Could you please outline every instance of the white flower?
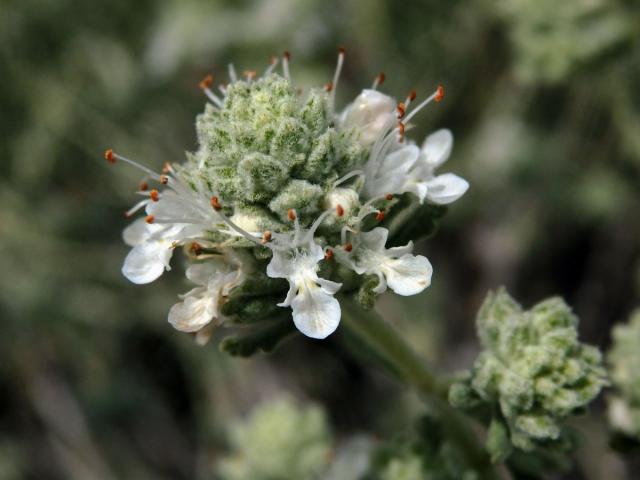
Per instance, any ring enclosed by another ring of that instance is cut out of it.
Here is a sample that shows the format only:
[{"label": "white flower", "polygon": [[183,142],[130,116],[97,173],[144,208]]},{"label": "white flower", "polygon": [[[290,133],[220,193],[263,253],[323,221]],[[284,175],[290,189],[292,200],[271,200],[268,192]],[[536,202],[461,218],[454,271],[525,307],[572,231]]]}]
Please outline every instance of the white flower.
[{"label": "white flower", "polygon": [[370,198],[380,197],[388,193],[395,194],[410,192],[414,193],[419,199],[421,204],[426,199],[437,204],[449,204],[461,197],[467,190],[469,186],[468,182],[460,177],[450,173],[435,176],[435,169],[444,163],[448,158],[451,152],[454,137],[448,129],[441,129],[428,136],[420,149],[415,144],[409,144],[389,153],[379,162],[367,166],[365,181],[365,193]]},{"label": "white flower", "polygon": [[244,276],[241,268],[232,265],[222,257],[216,257],[201,263],[191,265],[186,272],[187,279],[199,286],[180,297],[184,300],[176,304],[170,309],[168,320],[177,330],[185,332],[197,332],[210,323],[214,318],[218,318],[220,300],[229,294],[231,289],[242,282]]},{"label": "white flower", "polygon": [[387,286],[399,295],[408,296],[419,293],[430,285],[433,268],[425,256],[415,256],[411,254],[413,247],[412,242],[403,247],[385,248],[389,231],[381,227],[376,227],[372,231],[360,233],[354,237],[351,253],[342,248],[335,250],[336,257],[339,262],[353,269],[357,274],[373,274],[378,276],[379,282],[373,292],[380,293],[385,291]]},{"label": "white flower", "polygon": [[397,103],[394,99],[375,90],[366,89],[340,114],[339,121],[343,129],[353,128],[357,129],[360,134],[360,142],[364,147],[368,147],[374,144],[382,134],[387,132],[391,126],[395,126],[397,122],[396,109]]},{"label": "white flower", "polygon": [[123,239],[128,245],[133,247],[125,259],[122,269],[123,275],[132,282],[138,284],[150,283],[160,277],[164,271],[170,269],[169,262],[183,227],[174,225],[160,225],[147,223],[144,218],[140,218],[127,227],[123,232]]},{"label": "white flower", "polygon": [[295,233],[273,234],[274,243],[269,245],[273,253],[273,257],[267,267],[267,275],[272,278],[285,278],[289,283],[289,291],[284,301],[277,305],[284,307],[291,306],[294,323],[303,334],[312,338],[323,339],[335,331],[340,321],[341,311],[339,303],[333,296],[340,288],[342,284],[317,277],[318,264],[325,256],[323,249],[313,240],[313,234],[319,225],[330,212],[326,212],[315,221],[313,226],[307,231],[301,230],[296,222]]}]

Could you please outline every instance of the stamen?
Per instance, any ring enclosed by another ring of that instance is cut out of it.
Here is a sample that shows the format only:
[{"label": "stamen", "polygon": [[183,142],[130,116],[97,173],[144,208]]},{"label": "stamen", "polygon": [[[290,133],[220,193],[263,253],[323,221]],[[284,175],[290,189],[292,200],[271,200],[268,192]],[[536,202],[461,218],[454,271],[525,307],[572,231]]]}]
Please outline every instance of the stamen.
[{"label": "stamen", "polygon": [[209,74],[204,79],[199,82],[199,86],[203,91],[210,101],[222,109],[223,104],[220,98],[216,96],[210,88],[214,80],[213,76]]},{"label": "stamen", "polygon": [[149,195],[151,199],[153,202],[157,202],[159,199],[159,193],[157,189],[154,189],[150,191]]},{"label": "stamen", "polygon": [[343,247],[346,252],[351,252],[353,250],[353,246],[351,242],[347,242]]},{"label": "stamen", "polygon": [[125,218],[129,218],[135,213],[142,208],[146,206],[149,202],[145,199],[135,204],[135,205],[125,212],[124,213]]},{"label": "stamen", "polygon": [[231,62],[229,65],[228,63],[228,72],[230,80],[233,83],[237,82],[238,79],[237,74],[234,66]]},{"label": "stamen", "polygon": [[337,88],[339,79],[344,62],[345,54],[345,49],[340,46],[339,50],[336,68],[333,79],[331,83],[332,88],[329,90],[330,94],[330,102],[331,108],[334,108],[335,98],[335,92]]},{"label": "stamen", "polygon": [[385,216],[385,212],[381,210],[377,213],[376,217],[376,220],[380,222],[380,221],[384,220]]},{"label": "stamen", "polygon": [[[310,241],[313,237],[316,231],[327,216],[331,214],[331,210],[327,210],[321,214],[314,222],[303,239],[303,243]],[[298,223],[296,220],[296,229],[298,229]]]},{"label": "stamen", "polygon": [[114,164],[116,163],[117,158],[114,154],[112,149],[107,149],[104,154],[105,158],[109,163]]},{"label": "stamen", "polygon": [[151,224],[154,222],[155,218],[153,215],[147,215],[145,218],[146,223]]},{"label": "stamen", "polygon": [[332,249],[328,249],[325,251],[325,255],[324,259],[327,261],[333,260],[334,254]]},{"label": "stamen", "polygon": [[345,175],[334,182],[333,187],[335,188],[355,176],[360,176],[364,175],[364,171],[360,170],[355,170]]},{"label": "stamen", "polygon": [[222,207],[217,196],[212,196],[210,200],[211,205],[215,210],[219,212],[222,208]]},{"label": "stamen", "polygon": [[131,165],[145,172],[152,178],[156,180],[160,179],[161,177],[160,175],[148,168],[134,161],[115,153],[112,149],[108,149],[105,153],[105,159],[110,163],[114,164],[118,161],[122,161]]},{"label": "stamen", "polygon": [[261,243],[263,244],[267,244],[272,238],[272,232],[268,231],[264,231]]},{"label": "stamen", "polygon": [[333,84],[331,81],[324,86],[324,90],[327,92],[331,92],[333,89]]},{"label": "stamen", "polygon": [[397,118],[400,119],[405,116],[405,104],[402,102],[400,102],[397,107]]},{"label": "stamen", "polygon": [[399,141],[402,142],[404,139],[405,128],[405,124],[401,121],[398,122],[399,137]]},{"label": "stamen", "polygon": [[437,102],[441,101],[444,95],[444,88],[440,84],[435,92],[422,102],[409,113],[405,119],[405,123],[407,123],[423,108],[432,101],[436,101]]},{"label": "stamen", "polygon": [[263,75],[263,77],[265,77],[271,74],[279,62],[278,58],[274,56],[271,56],[269,60],[269,65],[265,71]]},{"label": "stamen", "polygon": [[200,244],[196,242],[192,242],[189,249],[189,252],[193,253],[195,256],[199,256],[202,252],[202,248]]},{"label": "stamen", "polygon": [[213,83],[214,79],[213,75],[209,74],[208,74],[199,82],[199,86],[202,90],[209,89],[210,87]]},{"label": "stamen", "polygon": [[283,73],[285,78],[291,83],[291,79],[289,69],[289,64],[291,56],[289,52],[288,51],[284,51],[283,55],[282,64]]},{"label": "stamen", "polygon": [[337,204],[336,207],[336,213],[338,217],[340,217],[344,216],[345,211],[342,205],[341,204]]},{"label": "stamen", "polygon": [[386,77],[384,73],[385,72],[380,72],[376,77],[374,80],[372,87],[372,90],[376,90],[378,86],[382,85],[384,82]]}]

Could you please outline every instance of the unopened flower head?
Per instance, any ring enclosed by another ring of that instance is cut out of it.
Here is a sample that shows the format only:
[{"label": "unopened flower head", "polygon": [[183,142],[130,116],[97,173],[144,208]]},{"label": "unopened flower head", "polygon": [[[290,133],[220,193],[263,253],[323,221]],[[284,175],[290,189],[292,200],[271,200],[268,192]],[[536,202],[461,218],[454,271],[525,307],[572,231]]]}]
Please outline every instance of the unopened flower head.
[{"label": "unopened flower head", "polygon": [[[295,84],[290,73],[289,54],[272,60],[262,76],[251,70],[239,76],[231,64],[227,84],[214,87],[213,77],[208,76],[199,84],[209,101],[196,123],[199,147],[181,164],[168,164],[158,173],[110,150],[106,152],[107,161],[131,163],[145,173],[144,184],[138,193],[143,198],[126,213],[128,217],[144,209],[144,214],[124,231],[124,239],[132,248],[124,263],[123,274],[134,283],[150,283],[169,268],[173,250],[183,245],[190,262],[186,277],[197,286],[170,310],[170,322],[179,330],[196,333],[210,324],[224,321],[220,306],[248,277],[247,272],[266,272],[267,277],[288,281],[289,290],[277,304],[292,309],[294,323],[301,332],[313,338],[325,338],[337,328],[342,313],[335,293],[353,291],[367,276],[379,279],[373,293],[381,293],[388,288],[401,295],[414,295],[430,285],[432,268],[426,257],[412,255],[413,243],[403,246],[387,245],[398,196],[413,196],[416,206],[424,203],[449,204],[461,196],[469,186],[466,181],[452,174],[437,175],[434,171],[448,159],[454,139],[447,129],[431,134],[420,147],[404,136],[410,122],[426,105],[443,100],[444,88],[440,87],[420,102],[414,91],[399,102],[377,90],[384,78],[383,74],[341,111],[337,111],[335,97],[345,56],[341,49],[333,79],[322,87],[304,90]],[[148,181],[154,182],[155,188],[148,190]]]}]

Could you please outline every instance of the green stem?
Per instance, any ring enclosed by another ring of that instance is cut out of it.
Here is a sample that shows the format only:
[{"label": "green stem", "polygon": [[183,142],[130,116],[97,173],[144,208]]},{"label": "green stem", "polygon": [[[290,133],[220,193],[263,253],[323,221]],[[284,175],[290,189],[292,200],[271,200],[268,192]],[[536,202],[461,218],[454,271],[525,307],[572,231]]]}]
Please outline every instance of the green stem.
[{"label": "green stem", "polygon": [[465,455],[468,462],[486,479],[498,478],[492,466],[489,458],[476,433],[471,427],[471,420],[465,415],[451,407],[446,398],[446,385],[438,380],[430,371],[423,360],[417,355],[393,328],[389,325],[375,311],[365,311],[352,299],[345,298],[340,301],[343,308],[342,322],[348,329],[392,366],[405,382],[416,389],[428,404],[441,423],[447,435],[460,449]]}]

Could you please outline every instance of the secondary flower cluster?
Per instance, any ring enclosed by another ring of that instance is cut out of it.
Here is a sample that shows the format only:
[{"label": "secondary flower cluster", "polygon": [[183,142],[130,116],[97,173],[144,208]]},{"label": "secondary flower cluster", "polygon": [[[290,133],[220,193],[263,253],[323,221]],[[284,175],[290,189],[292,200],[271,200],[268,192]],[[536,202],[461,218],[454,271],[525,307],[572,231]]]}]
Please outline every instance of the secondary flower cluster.
[{"label": "secondary flower cluster", "polygon": [[553,298],[540,302],[527,312],[502,289],[489,295],[478,314],[477,324],[479,336],[484,349],[476,361],[468,379],[453,385],[449,397],[453,405],[462,408],[471,408],[489,404],[494,414],[487,444],[495,460],[502,460],[509,455],[512,446],[525,451],[531,451],[538,447],[560,446],[564,442],[560,421],[584,409],[607,383],[600,352],[597,348],[579,342],[577,335],[578,320],[561,298]]},{"label": "secondary flower cluster", "polygon": [[609,400],[609,407],[608,411],[611,424],[618,431],[637,440],[640,440],[640,311],[636,311],[632,316],[628,324],[616,326],[613,331],[613,345],[607,357],[610,367],[611,380],[617,392]]},{"label": "secondary flower cluster", "polygon": [[[151,283],[167,269],[174,250],[182,245],[191,263],[185,275],[195,285],[169,313],[169,322],[180,331],[197,332],[205,340],[213,325],[224,321],[221,310],[230,293],[263,270],[270,279],[285,279],[290,287],[279,306],[292,308],[295,326],[308,337],[325,338],[337,328],[342,311],[334,293],[356,288],[367,280],[376,295],[389,288],[399,295],[414,295],[430,285],[432,268],[426,257],[412,254],[413,244],[390,246],[390,223],[402,196],[413,196],[415,203],[448,204],[460,197],[469,188],[466,181],[452,174],[436,175],[435,169],[448,159],[453,143],[451,132],[442,129],[427,137],[421,148],[404,137],[412,118],[429,103],[443,99],[442,86],[418,105],[413,91],[402,103],[376,90],[385,78],[382,74],[340,113],[335,110],[335,93],[344,59],[341,49],[333,81],[323,87],[310,89],[305,93],[295,86],[289,72],[289,55],[273,60],[262,77],[250,70],[240,79],[232,65],[229,69],[230,82],[214,91],[212,77],[205,78],[200,85],[210,102],[196,121],[199,147],[183,164],[167,164],[159,174],[108,149],[105,155],[108,162],[124,161],[146,173],[138,193],[143,199],[127,212],[128,217],[143,209],[146,213],[124,230],[124,241],[132,247],[123,265],[123,274],[134,283]],[[282,64],[282,75],[274,72],[278,63]],[[157,188],[149,189],[148,181],[158,182]]]}]

